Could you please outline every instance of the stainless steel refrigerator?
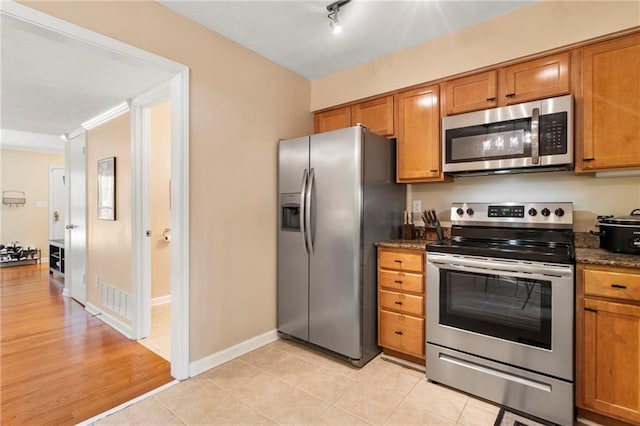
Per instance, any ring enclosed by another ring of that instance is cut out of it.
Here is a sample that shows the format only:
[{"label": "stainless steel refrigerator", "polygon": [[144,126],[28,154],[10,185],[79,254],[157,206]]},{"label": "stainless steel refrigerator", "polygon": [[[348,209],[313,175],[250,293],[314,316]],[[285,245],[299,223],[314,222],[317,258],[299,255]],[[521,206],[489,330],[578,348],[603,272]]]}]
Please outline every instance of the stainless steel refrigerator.
[{"label": "stainless steel refrigerator", "polygon": [[395,183],[395,142],[375,134],[360,125],[348,128],[279,142],[278,188],[279,192],[278,223],[277,320],[279,336],[305,342],[347,359],[359,368],[380,352],[377,342],[376,241],[399,238],[403,211],[406,203],[405,186]]}]

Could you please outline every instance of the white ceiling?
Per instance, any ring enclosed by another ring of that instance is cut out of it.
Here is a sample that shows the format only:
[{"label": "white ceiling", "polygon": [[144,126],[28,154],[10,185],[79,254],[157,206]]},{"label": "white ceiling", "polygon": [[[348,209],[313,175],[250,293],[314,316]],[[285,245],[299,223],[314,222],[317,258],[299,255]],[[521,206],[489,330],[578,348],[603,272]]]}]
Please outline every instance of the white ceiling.
[{"label": "white ceiling", "polygon": [[345,29],[336,36],[330,30],[326,7],[335,0],[317,1],[217,1],[155,0],[168,8],[210,29],[309,79],[316,79],[388,54],[408,48],[530,5],[540,0],[525,1],[521,0],[438,0],[406,1],[354,0],[340,8],[339,19]]},{"label": "white ceiling", "polygon": [[[85,121],[168,80],[175,74],[165,69],[29,23],[2,13],[0,17],[1,50],[1,129],[40,134],[57,135],[74,131]],[[17,135],[16,133],[3,133],[3,144],[7,134]]]},{"label": "white ceiling", "polygon": [[[426,41],[531,4],[537,1],[432,0],[428,1],[389,1],[353,0],[342,8],[339,17],[345,30],[337,36],[330,31],[326,7],[331,1],[162,1],[161,4],[217,32],[307,78],[314,79]],[[4,145],[8,136],[21,133],[56,135],[72,132],[89,119],[168,80],[173,74],[168,70],[50,30],[1,13],[0,17],[1,43],[0,50],[1,90],[0,128],[13,132],[2,132]]]}]

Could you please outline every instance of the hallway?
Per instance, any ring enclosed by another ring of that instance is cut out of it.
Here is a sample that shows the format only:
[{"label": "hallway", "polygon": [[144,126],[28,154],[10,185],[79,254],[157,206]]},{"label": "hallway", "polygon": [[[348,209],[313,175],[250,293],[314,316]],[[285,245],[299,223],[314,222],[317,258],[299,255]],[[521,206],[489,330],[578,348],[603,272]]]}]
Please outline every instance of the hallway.
[{"label": "hallway", "polygon": [[126,338],[98,319],[93,317],[74,301],[61,295],[64,284],[58,275],[49,275],[47,264],[13,267],[0,269],[1,280],[1,359],[1,412],[0,425],[41,424],[71,425],[94,416],[172,381],[169,363],[141,345]]}]

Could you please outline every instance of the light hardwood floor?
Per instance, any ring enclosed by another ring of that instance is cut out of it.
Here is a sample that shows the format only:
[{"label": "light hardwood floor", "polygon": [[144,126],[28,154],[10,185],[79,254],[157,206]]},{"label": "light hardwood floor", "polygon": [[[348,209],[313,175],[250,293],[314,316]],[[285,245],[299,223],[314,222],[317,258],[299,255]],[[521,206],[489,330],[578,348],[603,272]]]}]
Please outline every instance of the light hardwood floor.
[{"label": "light hardwood floor", "polygon": [[80,304],[61,295],[63,284],[57,275],[50,276],[47,265],[30,265],[1,269],[1,331],[0,386],[1,410],[0,425],[48,424],[71,425],[92,417],[172,381],[169,363],[141,345],[126,338],[98,319],[88,314]]}]

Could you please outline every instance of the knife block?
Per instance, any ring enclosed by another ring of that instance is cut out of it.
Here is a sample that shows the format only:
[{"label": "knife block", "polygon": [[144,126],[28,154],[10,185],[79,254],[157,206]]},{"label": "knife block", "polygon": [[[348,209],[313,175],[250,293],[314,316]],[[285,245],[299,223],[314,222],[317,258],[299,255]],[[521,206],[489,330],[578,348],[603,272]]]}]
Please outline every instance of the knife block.
[{"label": "knife block", "polygon": [[402,228],[402,239],[405,240],[413,240],[415,237],[415,225],[413,224],[404,224]]}]

